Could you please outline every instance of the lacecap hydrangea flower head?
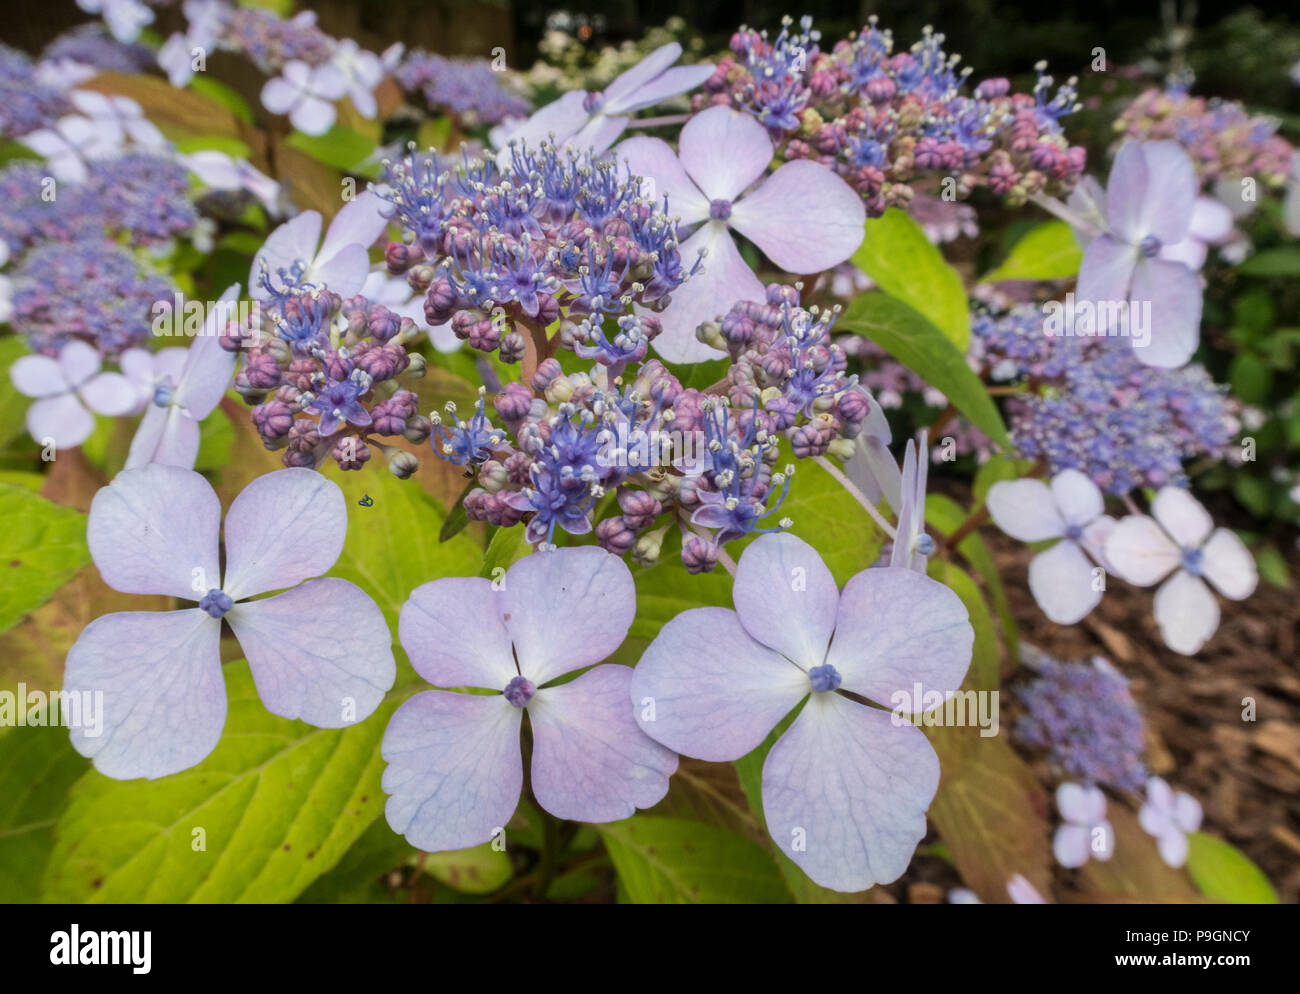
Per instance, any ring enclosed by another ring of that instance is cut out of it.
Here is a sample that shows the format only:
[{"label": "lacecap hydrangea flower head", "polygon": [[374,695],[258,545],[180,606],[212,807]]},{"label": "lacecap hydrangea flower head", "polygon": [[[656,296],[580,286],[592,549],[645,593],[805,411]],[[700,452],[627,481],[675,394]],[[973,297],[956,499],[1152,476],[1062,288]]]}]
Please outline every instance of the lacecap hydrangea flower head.
[{"label": "lacecap hydrangea flower head", "polygon": [[[554,817],[591,822],[615,821],[658,802],[665,794],[678,757],[639,731],[628,699],[633,670],[620,665],[600,665],[622,642],[635,614],[635,590],[630,572],[620,559],[594,546],[535,552],[513,565],[498,582],[480,578],[443,578],[419,586],[401,609],[398,637],[416,671],[437,688],[412,696],[393,715],[382,743],[387,820],[392,828],[425,852],[460,849],[487,842],[507,824],[518,803],[525,775],[520,731],[527,712],[531,738],[530,786],[534,800]],[[576,680],[561,679],[582,669]]]},{"label": "lacecap hydrangea flower head", "polygon": [[[118,779],[157,778],[195,766],[215,749],[227,716],[220,647],[223,620],[230,626],[249,664],[260,697],[271,713],[326,728],[344,727],[371,715],[395,680],[396,668],[386,621],[372,598],[348,580],[318,577],[332,567],[342,551],[347,525],[346,500],[336,484],[310,469],[287,469],[258,477],[235,498],[225,519],[225,576],[218,560],[221,508],[217,495],[203,477],[190,470],[156,464],[123,471],[95,496],[89,515],[86,542],[104,581],[116,591],[198,600],[198,607],[164,612],[123,612],[104,615],[87,626],[67,655],[64,692],[104,694],[102,735],[84,727],[72,729],[72,743],[104,775]],[[249,600],[276,589],[276,596]]]},{"label": "lacecap hydrangea flower head", "polygon": [[849,893],[894,880],[903,872],[926,829],[925,813],[939,785],[939,758],[920,729],[892,712],[858,703],[848,692],[878,703],[893,702],[900,692],[912,700],[919,684],[923,695],[957,689],[969,667],[974,637],[966,609],[950,589],[913,570],[896,567],[871,568],[852,577],[841,592],[816,550],[797,537],[783,533],[762,536],[746,549],[737,566],[733,595],[736,611],[712,606],[687,610],[666,624],[639,661],[629,688],[637,719],[645,733],[677,752],[709,761],[733,761],[753,751],[786,716],[803,704],[793,722],[772,747],[762,769],[762,803],[768,830],[782,851],[821,886]]}]

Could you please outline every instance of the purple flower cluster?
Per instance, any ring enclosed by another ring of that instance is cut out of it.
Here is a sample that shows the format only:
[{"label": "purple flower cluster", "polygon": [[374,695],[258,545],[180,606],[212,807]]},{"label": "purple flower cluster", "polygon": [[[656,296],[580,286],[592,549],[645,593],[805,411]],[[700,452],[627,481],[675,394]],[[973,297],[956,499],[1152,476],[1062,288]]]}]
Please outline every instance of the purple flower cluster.
[{"label": "purple flower cluster", "polygon": [[169,280],[156,273],[144,272],[128,250],[102,237],[85,236],[74,242],[48,242],[36,246],[24,256],[14,271],[13,313],[9,321],[34,351],[56,357],[67,342],[76,339],[84,340],[105,357],[116,357],[126,348],[142,344],[149,336],[153,302],[173,297],[174,288]]},{"label": "purple flower cluster", "polygon": [[235,388],[252,406],[251,418],[267,449],[282,450],[285,466],[315,468],[330,456],[345,470],[358,470],[372,458],[372,447],[387,455],[391,472],[407,477],[416,469],[414,458],[371,437],[404,435],[415,443],[429,438],[430,421],[418,415],[416,395],[398,386],[395,377],[402,372],[422,373],[424,360],[416,356],[416,370],[403,343],[413,332],[413,322],[360,295],[345,298],[313,286],[273,289],[261,312],[262,326],[250,344],[229,336],[222,341],[231,349],[242,348],[243,365],[235,380]]},{"label": "purple flower cluster", "polygon": [[[553,542],[556,528],[577,536],[593,532],[604,549],[648,565],[657,560],[666,532],[676,523],[683,535],[682,563],[693,573],[712,570],[724,544],[747,535],[779,530],[762,524],[782,506],[793,468],[777,471],[778,443],[784,438],[798,458],[824,454],[836,439],[855,437],[867,416],[869,400],[844,373],[844,357],[829,337],[835,313],[802,309],[793,287],[769,286],[767,304],[739,303],[720,326],[736,358],[730,374],[713,393],[685,387],[657,360],[642,361],[636,372],[613,378],[597,356],[593,372],[564,375],[554,356],[542,360],[528,385],[512,382],[494,398],[504,430],[488,420],[482,399],[470,421],[438,419],[432,445],[445,459],[476,470],[478,485],[464,500],[469,518],[508,527],[527,519],[527,538],[532,543]],[[618,512],[592,523],[597,502],[613,492]]]},{"label": "purple flower cluster", "polygon": [[206,15],[215,19],[220,47],[245,55],[263,72],[269,75],[277,73],[290,61],[300,61],[312,65],[320,65],[330,60],[335,48],[335,41],[317,26],[314,11],[305,11],[292,18],[284,19],[271,10],[259,7],[214,5]]},{"label": "purple flower cluster", "polygon": [[1143,141],[1172,140],[1179,142],[1190,156],[1204,187],[1211,187],[1220,179],[1233,180],[1252,176],[1275,189],[1286,183],[1293,150],[1291,144],[1277,134],[1279,122],[1273,118],[1252,115],[1239,103],[1190,95],[1185,88],[1173,87],[1167,90],[1151,89],[1138,96],[1120,115],[1115,128],[1124,135]]},{"label": "purple flower cluster", "polygon": [[534,149],[517,142],[506,166],[464,156],[460,168],[445,167],[434,153],[411,153],[399,162],[385,162],[385,183],[375,191],[388,203],[387,214],[403,228],[405,242],[391,242],[385,255],[390,273],[405,273],[412,288],[425,294],[424,312],[431,326],[451,322],[452,331],[476,349],[498,353],[505,362],[519,361],[553,323],[560,321],[559,344],[616,372],[642,358],[660,326],[651,314],[632,315],[632,304],[659,309],[689,274],[678,250],[676,226],[662,205],[640,195],[639,179],[609,157],[598,157],[545,143]]},{"label": "purple flower cluster", "polygon": [[28,55],[0,44],[0,137],[12,139],[51,125],[71,109],[65,96],[58,90],[38,82],[35,77],[36,67]]},{"label": "purple flower cluster", "polygon": [[1049,760],[1064,777],[1079,779],[1090,785],[1106,785],[1119,790],[1139,791],[1148,776],[1142,757],[1144,749],[1144,723],[1140,710],[1129,692],[1128,681],[1104,660],[1070,663],[1036,653],[1033,665],[1040,676],[1015,691],[1027,712],[1014,726],[1015,734],[1028,746],[1046,751]]},{"label": "purple flower cluster", "polygon": [[1042,332],[1042,312],[1024,305],[1004,315],[977,315],[973,323],[973,348],[991,379],[1025,381],[1029,390],[1008,399],[1013,441],[1022,456],[1046,459],[1052,474],[1071,468],[1082,470],[1107,494],[1122,495],[1137,487],[1184,483],[1183,461],[1198,456],[1220,457],[1238,428],[1230,398],[1199,364],[1172,369],[1143,365],[1126,339],[1113,337],[1051,337]]},{"label": "purple flower cluster", "polygon": [[150,48],[138,43],[123,43],[112,37],[99,22],[89,22],[65,32],[54,39],[42,52],[42,61],[53,64],[70,63],[89,69],[122,73],[143,73],[153,65],[154,58]]},{"label": "purple flower cluster", "polygon": [[189,196],[190,182],[187,169],[172,159],[146,152],[132,151],[110,159],[96,160],[91,163],[87,182],[75,189],[74,205],[64,210],[66,217],[76,210],[80,226],[89,221],[99,225],[112,236],[124,236],[132,246],[156,246],[193,229],[199,216]]},{"label": "purple flower cluster", "polygon": [[819,45],[820,35],[805,16],[796,32],[788,18],[776,39],[744,27],[731,38],[731,51],[692,102],[696,111],[717,103],[748,111],[764,124],[786,159],[814,159],[836,170],[862,197],[871,216],[880,216],[888,206],[906,206],[915,192],[950,176],[955,182],[954,193],[963,198],[980,185],[1017,206],[1031,194],[1069,192],[1084,169],[1085,150],[1067,143],[1058,120],[1078,107],[1073,79],[1056,88],[1040,63],[1033,93],[1011,93],[1007,79],[987,79],[966,94],[969,69],[957,69],[958,57],[943,52],[944,36],[928,30],[909,51],[896,53],[891,32],[877,28],[875,21],[826,52]]},{"label": "purple flower cluster", "polygon": [[403,90],[409,93],[420,92],[430,108],[456,115],[468,126],[500,123],[508,118],[526,116],[532,111],[528,101],[501,87],[500,78],[485,59],[454,59],[414,49],[396,70],[394,77]]}]

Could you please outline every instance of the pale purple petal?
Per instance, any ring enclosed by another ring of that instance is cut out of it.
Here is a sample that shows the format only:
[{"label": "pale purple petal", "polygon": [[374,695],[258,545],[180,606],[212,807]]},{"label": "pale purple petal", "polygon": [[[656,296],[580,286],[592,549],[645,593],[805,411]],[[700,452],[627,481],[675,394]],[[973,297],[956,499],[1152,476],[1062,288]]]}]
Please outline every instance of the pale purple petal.
[{"label": "pale purple petal", "polygon": [[1036,478],[996,482],[988,491],[986,502],[990,515],[999,529],[1012,537],[1024,542],[1037,542],[1064,535],[1067,526],[1058,509],[1052,493],[1047,484]]},{"label": "pale purple petal", "polygon": [[1080,301],[1087,301],[1097,304],[1119,303],[1129,299],[1129,290],[1135,267],[1140,257],[1137,247],[1105,233],[1089,242],[1081,262],[1077,281],[1076,296]]},{"label": "pale purple petal", "polygon": [[[506,135],[506,140],[523,142],[531,147],[553,135],[557,144],[561,146],[588,121],[591,115],[584,107],[587,94],[583,91],[577,90],[566,93],[555,101],[540,109],[524,122]],[[497,157],[504,164],[509,162],[508,145]]]},{"label": "pale purple petal", "polygon": [[1192,237],[1188,237],[1179,242],[1162,246],[1158,254],[1159,259],[1181,264],[1194,271],[1200,270],[1204,263],[1208,253],[1208,249],[1206,243]]},{"label": "pale purple petal", "polygon": [[1050,548],[1036,555],[1029,565],[1029,585],[1036,602],[1047,617],[1059,625],[1073,625],[1089,614],[1102,599],[1102,589],[1096,589],[1092,576],[1093,564],[1074,540],[1062,539]]},{"label": "pale purple petal", "polygon": [[1202,548],[1201,573],[1223,596],[1236,600],[1244,599],[1252,594],[1258,582],[1258,572],[1252,555],[1238,536],[1228,528],[1218,528]]},{"label": "pale purple petal", "polygon": [[1008,895],[1013,903],[1022,905],[1043,904],[1047,903],[1043,896],[1033,886],[1026,878],[1019,874],[1015,874],[1008,882],[1007,887]]},{"label": "pale purple petal", "polygon": [[290,81],[277,77],[267,81],[261,92],[261,101],[265,109],[273,114],[285,114],[289,112],[302,95],[302,91]]},{"label": "pale purple petal", "polygon": [[20,393],[33,398],[42,398],[67,393],[71,388],[56,359],[42,355],[25,355],[14,361],[9,370],[11,380],[14,386]]},{"label": "pale purple petal", "polygon": [[174,406],[161,408],[151,404],[146,411],[129,450],[125,468],[134,469],[153,463],[189,470],[193,468],[200,445],[200,431],[198,423],[181,409]]},{"label": "pale purple petal", "polygon": [[1053,851],[1057,863],[1065,868],[1078,868],[1087,863],[1091,852],[1089,828],[1087,826],[1072,824],[1063,824],[1057,828],[1053,841]]},{"label": "pale purple petal", "polygon": [[101,729],[84,726],[72,729],[72,744],[79,753],[93,759],[96,770],[115,779],[156,778],[182,771],[199,763],[215,749],[226,719],[227,701],[219,653],[220,623],[200,610],[192,609],[168,612],[130,612],[105,615],[88,624],[67,654],[63,691],[80,696],[102,694]]},{"label": "pale purple petal", "polygon": [[564,819],[589,822],[609,822],[632,816],[638,808],[652,807],[667,794],[669,777],[677,768],[677,756],[641,732],[628,703],[633,670],[619,665],[600,665],[565,685],[539,690],[527,705],[533,733],[532,786],[537,802],[552,815]]},{"label": "pale purple petal", "polygon": [[139,396],[136,388],[128,378],[120,373],[112,372],[101,372],[82,383],[78,390],[81,399],[92,412],[108,416],[120,416],[131,412],[138,407]]},{"label": "pale purple petal", "polygon": [[1171,826],[1168,830],[1160,834],[1157,839],[1157,847],[1163,861],[1172,868],[1176,869],[1180,868],[1185,864],[1189,850],[1189,842],[1187,836],[1176,827]]},{"label": "pale purple petal", "polygon": [[353,295],[360,291],[370,267],[369,253],[366,247],[359,244],[352,244],[343,247],[328,260],[313,264],[308,273],[308,278],[311,282],[325,285],[332,291],[345,297]]},{"label": "pale purple petal", "polygon": [[30,436],[39,443],[44,444],[45,439],[52,439],[57,448],[69,448],[82,444],[94,429],[94,418],[74,393],[67,393],[35,401],[26,412],[25,422]]},{"label": "pale purple petal", "polygon": [[1148,202],[1150,175],[1147,162],[1140,142],[1131,139],[1123,145],[1116,155],[1108,178],[1106,198],[1107,219],[1112,230],[1125,241],[1135,245],[1151,232],[1146,227],[1146,206]]},{"label": "pale purple petal", "polygon": [[1193,205],[1188,232],[1189,237],[1204,243],[1215,243],[1227,238],[1233,228],[1233,215],[1229,208],[1213,197],[1196,197]]},{"label": "pale purple petal", "polygon": [[606,113],[628,113],[657,104],[674,96],[693,90],[704,82],[713,74],[715,67],[711,64],[695,66],[683,66],[670,68],[626,97],[610,100],[607,92]]},{"label": "pale purple petal", "polygon": [[1214,528],[1212,519],[1203,506],[1185,489],[1170,485],[1161,488],[1151,503],[1151,514],[1177,544],[1186,549],[1193,549],[1202,546]]},{"label": "pale purple petal", "polygon": [[312,469],[292,468],[270,472],[252,481],[233,501],[225,522],[226,574],[222,589],[235,601],[271,590],[286,588],[329,571],[341,553],[347,529],[347,504],[338,485]]},{"label": "pale purple petal", "polygon": [[501,691],[517,674],[510,637],[501,618],[501,591],[483,577],[449,577],[428,582],[416,588],[401,608],[398,628],[399,640],[414,668],[428,682],[439,687],[477,687]]},{"label": "pale purple petal", "polygon": [[768,829],[779,848],[817,884],[837,891],[853,892],[895,880],[903,873],[926,830],[926,811],[938,787],[940,770],[937,756],[921,730],[909,724],[895,724],[890,713],[869,708],[834,693],[815,693],[795,722],[770,751],[763,768],[762,799]]},{"label": "pale purple petal", "polygon": [[1096,786],[1087,786],[1075,783],[1064,783],[1059,785],[1056,794],[1057,807],[1062,817],[1069,822],[1085,825],[1093,825],[1104,819],[1107,805],[1105,795]]},{"label": "pale purple petal", "polygon": [[736,613],[726,609],[709,607],[686,610],[664,625],[635,668],[630,689],[632,710],[643,732],[677,752],[709,761],[732,761],[754,750],[810,690],[808,675],[772,649],[754,640],[743,628]]},{"label": "pale purple petal", "polygon": [[99,372],[101,365],[100,356],[94,348],[80,339],[73,339],[64,345],[57,360],[65,380],[74,387],[81,385]]},{"label": "pale purple petal", "polygon": [[1104,548],[1105,558],[1114,572],[1130,583],[1140,586],[1149,586],[1157,582],[1180,564],[1182,556],[1179,548],[1150,516],[1143,515],[1131,515],[1118,522],[1106,539]]},{"label": "pale purple petal", "polygon": [[744,551],[737,566],[732,598],[741,624],[754,639],[775,650],[806,671],[822,663],[835,628],[839,594],[834,578],[815,549],[805,541],[789,533],[762,535]]},{"label": "pale purple petal", "polygon": [[1149,304],[1149,322],[1146,310],[1138,317],[1130,315],[1130,324],[1141,321],[1151,340],[1144,345],[1134,337],[1135,354],[1143,364],[1164,368],[1178,368],[1191,358],[1199,343],[1199,330],[1202,307],[1202,292],[1197,274],[1180,263],[1156,259],[1142,259],[1134,270],[1131,293],[1132,306],[1142,307]]},{"label": "pale purple petal", "polygon": [[234,306],[240,294],[240,284],[234,284],[226,289],[208,315],[201,333],[186,350],[185,363],[176,383],[174,401],[184,407],[195,420],[200,421],[207,417],[217,406],[230,384],[238,357],[221,346],[219,336],[225,322],[234,317]]},{"label": "pale purple petal", "polygon": [[604,660],[622,643],[635,614],[635,586],[625,562],[599,548],[588,546],[533,553],[513,565],[503,577],[500,605],[505,626],[511,635],[521,674],[539,687],[560,675]]},{"label": "pale purple petal", "polygon": [[670,42],[651,52],[638,63],[614,79],[604,90],[605,106],[610,108],[609,112],[624,111],[637,108],[624,104],[630,99],[635,99],[640,88],[652,82],[676,62],[682,53],[681,45],[676,42]]},{"label": "pale purple petal", "polygon": [[274,280],[280,270],[288,270],[297,262],[308,263],[314,258],[320,238],[322,219],[319,211],[304,211],[274,230],[254,259],[249,277],[250,297],[265,301],[269,295],[261,284],[261,272],[264,264]]},{"label": "pale purple petal", "polygon": [[711,221],[706,223],[681,246],[681,256],[686,270],[694,265],[698,251],[707,251],[701,270],[672,292],[670,304],[659,316],[663,331],[652,342],[654,349],[665,361],[677,363],[698,362],[722,357],[723,353],[697,340],[695,332],[700,323],[718,320],[740,301],[764,302],[767,296],[764,286],[741,257],[725,225]]},{"label": "pale purple petal", "polygon": [[603,114],[597,114],[585,125],[569,139],[568,143],[577,149],[598,153],[606,151],[623,133],[631,123],[631,118],[623,116],[610,117]]},{"label": "pale purple petal", "polygon": [[850,578],[840,598],[834,636],[826,661],[840,673],[843,689],[858,693],[881,705],[893,707],[895,695],[905,693],[910,700],[918,683],[923,693],[958,689],[970,664],[974,635],[965,606],[951,589],[915,571],[891,567],[875,567]]},{"label": "pale purple petal", "polygon": [[1161,242],[1172,245],[1187,236],[1199,185],[1192,161],[1180,143],[1175,141],[1144,142],[1140,147],[1145,160],[1149,179],[1146,201],[1142,206],[1142,234],[1154,234]]},{"label": "pale purple petal", "polygon": [[708,216],[709,203],[686,173],[676,155],[667,143],[658,138],[634,137],[621,142],[614,154],[626,160],[633,175],[643,178],[642,194],[659,203],[667,196],[667,212],[685,225],[697,223]]},{"label": "pale purple petal", "polygon": [[[377,195],[368,190],[360,193],[343,207],[331,222],[320,250],[315,259],[315,266],[318,270],[327,265],[346,247],[356,245],[369,249],[386,230],[388,220],[378,209],[384,204]],[[339,292],[332,284],[326,281],[332,291]],[[362,274],[363,283],[366,274]]]},{"label": "pale purple petal", "polygon": [[261,701],[271,713],[326,728],[346,727],[371,715],[395,681],[396,669],[387,623],[375,602],[360,588],[344,579],[328,578],[314,580],[273,597],[237,604],[225,615],[249,664]]},{"label": "pale purple petal", "polygon": [[334,104],[315,96],[306,96],[293,107],[290,113],[290,121],[296,129],[308,135],[322,135],[329,131],[336,119],[336,110]]},{"label": "pale purple petal", "polygon": [[99,489],[92,502],[87,525],[87,540],[91,554],[106,584],[125,593],[169,595],[198,601],[210,589],[219,586],[218,551],[220,503],[210,484],[198,473],[169,466],[153,465],[120,472],[109,486]]},{"label": "pale purple petal", "polygon": [[1174,795],[1172,817],[1173,823],[1184,832],[1189,833],[1197,831],[1200,827],[1203,815],[1202,807],[1198,801],[1190,795],[1184,792],[1179,792]]},{"label": "pale purple petal", "polygon": [[1050,488],[1056,507],[1067,524],[1083,527],[1101,515],[1104,509],[1104,501],[1100,490],[1090,477],[1076,469],[1065,469],[1052,478]]},{"label": "pale purple petal", "polygon": [[348,78],[338,67],[332,64],[327,63],[313,67],[311,71],[309,86],[311,92],[317,96],[330,101],[339,100],[346,94],[348,87]]},{"label": "pale purple petal", "polygon": [[503,830],[518,804],[523,778],[520,733],[522,710],[508,703],[502,695],[481,696],[431,690],[417,694],[397,708],[384,735],[380,753],[388,765],[383,774],[382,788],[389,796],[385,809],[388,824],[418,849],[433,852],[465,848],[489,841],[495,832]]},{"label": "pale purple petal", "polygon": [[1186,655],[1195,655],[1216,632],[1220,619],[1220,610],[1217,601],[1206,584],[1200,579],[1180,569],[1158,589],[1154,598],[1154,614],[1166,645],[1175,652]]},{"label": "pale purple petal", "polygon": [[722,106],[713,106],[692,118],[682,129],[679,139],[679,157],[685,170],[708,199],[733,201],[763,174],[773,156],[773,145],[765,129],[753,116]]},{"label": "pale purple petal", "polygon": [[730,221],[731,226],[756,244],[771,261],[789,273],[814,275],[849,259],[862,242],[866,217],[862,199],[845,181],[824,165],[806,160],[796,160],[782,166],[756,189],[734,205]]}]

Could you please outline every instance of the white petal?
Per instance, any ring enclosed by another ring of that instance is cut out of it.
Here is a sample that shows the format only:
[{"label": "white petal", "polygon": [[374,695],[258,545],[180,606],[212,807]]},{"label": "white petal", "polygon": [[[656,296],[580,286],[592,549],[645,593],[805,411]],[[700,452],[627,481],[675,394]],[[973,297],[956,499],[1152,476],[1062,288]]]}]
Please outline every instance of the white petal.
[{"label": "white petal", "polygon": [[1104,550],[1105,560],[1113,571],[1128,582],[1140,586],[1151,586],[1181,564],[1182,552],[1154,519],[1146,515],[1129,515],[1116,524],[1105,541]]},{"label": "white petal", "polygon": [[96,769],[105,776],[121,779],[162,777],[192,767],[208,756],[218,743],[226,716],[226,696],[219,655],[220,624],[202,611],[192,609],[168,612],[131,612],[106,615],[91,622],[68,652],[63,690],[86,699],[102,693],[101,729],[83,726],[72,730],[72,743],[78,752],[93,759]]},{"label": "white petal", "polygon": [[1104,509],[1104,501],[1100,490],[1090,477],[1076,469],[1065,469],[1052,479],[1050,487],[1056,505],[1066,523],[1082,527],[1101,515]]},{"label": "white petal", "polygon": [[1194,549],[1203,545],[1213,528],[1213,521],[1202,505],[1185,489],[1173,486],[1165,486],[1156,495],[1151,504],[1151,513],[1174,541],[1184,549]]},{"label": "white petal", "polygon": [[1046,484],[1036,478],[996,482],[988,491],[986,503],[993,521],[1003,532],[1021,541],[1034,542],[1062,536],[1066,529],[1066,524],[1058,510],[1052,492]]},{"label": "white petal", "polygon": [[1218,528],[1202,548],[1201,573],[1221,593],[1230,599],[1241,600],[1253,593],[1258,581],[1257,569],[1252,555],[1238,536],[1228,528]]},{"label": "white petal", "polygon": [[708,199],[733,201],[762,175],[773,156],[773,146],[765,128],[752,116],[724,106],[713,106],[694,116],[682,129],[679,139],[679,156],[684,169]]},{"label": "white petal", "polygon": [[926,832],[926,811],[937,789],[940,774],[938,758],[921,730],[909,724],[894,724],[889,713],[865,707],[834,693],[813,694],[799,717],[771,750],[764,764],[762,786],[763,808],[770,834],[781,850],[819,885],[843,892],[859,891],[899,878]]},{"label": "white petal", "polygon": [[1217,629],[1220,618],[1220,610],[1217,601],[1204,582],[1184,570],[1180,569],[1158,589],[1154,599],[1154,613],[1166,645],[1174,651],[1186,655],[1192,655],[1199,651]]},{"label": "white petal", "polygon": [[1074,625],[1094,609],[1102,597],[1102,589],[1095,589],[1092,575],[1093,565],[1076,542],[1069,539],[1062,539],[1052,547],[1036,555],[1030,563],[1029,584],[1036,602],[1049,619],[1061,625]]},{"label": "white petal", "polygon": [[373,714],[395,679],[396,671],[387,624],[380,609],[365,592],[345,579],[316,579],[273,597],[237,604],[225,615],[247,659],[262,702],[271,713],[326,728],[346,727]]},{"label": "white petal", "polygon": [[803,540],[786,532],[761,536],[746,549],[737,566],[732,596],[741,624],[755,640],[775,650],[806,671],[823,663],[834,627],[840,595],[835,580],[815,549]]}]

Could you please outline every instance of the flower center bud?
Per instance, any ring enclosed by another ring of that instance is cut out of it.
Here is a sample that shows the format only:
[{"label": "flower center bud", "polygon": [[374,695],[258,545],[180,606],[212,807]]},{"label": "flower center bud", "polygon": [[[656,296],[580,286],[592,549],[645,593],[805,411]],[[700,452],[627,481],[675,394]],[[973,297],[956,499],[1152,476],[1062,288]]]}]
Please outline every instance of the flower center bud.
[{"label": "flower center bud", "polygon": [[1081,526],[1074,524],[1070,524],[1065,531],[1064,537],[1077,542],[1081,540],[1083,533]]},{"label": "flower center bud", "polygon": [[589,114],[593,114],[601,110],[604,104],[605,99],[602,91],[595,91],[587,94],[583,102],[583,109]]},{"label": "flower center bud", "polygon": [[841,685],[842,677],[830,663],[811,668],[808,673],[809,679],[813,692],[822,693],[835,690]]},{"label": "flower center bud", "polygon": [[233,600],[223,591],[218,588],[211,588],[199,602],[199,608],[215,619],[221,619],[233,606]]},{"label": "flower center bud", "polygon": [[933,554],[935,550],[935,543],[932,537],[928,534],[922,533],[915,538],[914,543],[914,549],[917,554],[924,556],[929,556]]},{"label": "flower center bud", "polygon": [[509,703],[518,708],[522,708],[527,705],[536,692],[536,687],[532,682],[521,676],[517,676],[510,681],[504,690],[504,696]]},{"label": "flower center bud", "polygon": [[1160,239],[1153,235],[1148,235],[1142,239],[1139,247],[1142,255],[1148,258],[1156,256],[1160,250],[1162,246]]},{"label": "flower center bud", "polygon": [[1202,569],[1202,549],[1185,549],[1183,552],[1182,562],[1183,568],[1193,575],[1200,576]]},{"label": "flower center bud", "polygon": [[153,402],[156,406],[163,407],[168,407],[172,405],[174,397],[174,387],[169,379],[165,379],[156,384],[154,393]]},{"label": "flower center bud", "polygon": [[732,204],[729,200],[721,199],[715,199],[710,203],[709,214],[712,220],[725,221],[730,218],[732,211]]}]

